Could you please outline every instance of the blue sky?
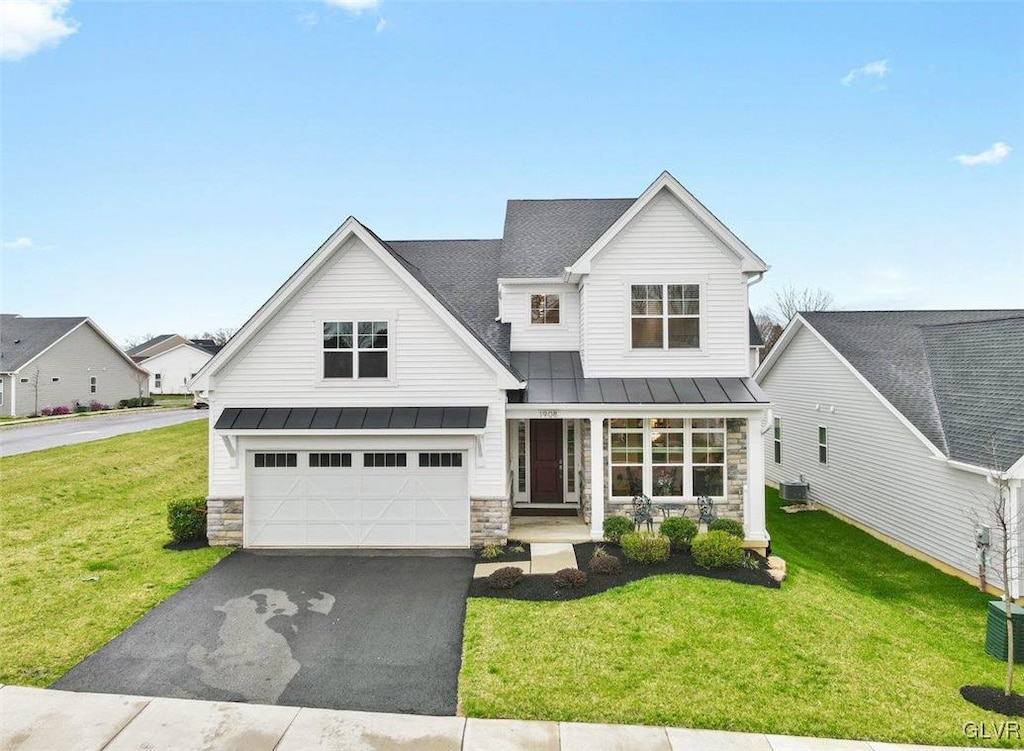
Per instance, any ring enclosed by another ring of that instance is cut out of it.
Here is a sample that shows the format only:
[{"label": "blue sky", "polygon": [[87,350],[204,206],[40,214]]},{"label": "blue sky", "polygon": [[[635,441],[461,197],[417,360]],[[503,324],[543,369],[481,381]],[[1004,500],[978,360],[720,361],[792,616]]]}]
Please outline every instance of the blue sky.
[{"label": "blue sky", "polygon": [[2,309],[27,315],[90,315],[118,341],[143,334],[239,326],[350,213],[386,238],[499,237],[507,198],[636,196],[666,168],[774,268],[751,293],[757,309],[783,284],[824,287],[843,308],[1024,307],[1024,4],[657,4],[310,2],[44,2],[21,18],[6,9],[2,77]]}]

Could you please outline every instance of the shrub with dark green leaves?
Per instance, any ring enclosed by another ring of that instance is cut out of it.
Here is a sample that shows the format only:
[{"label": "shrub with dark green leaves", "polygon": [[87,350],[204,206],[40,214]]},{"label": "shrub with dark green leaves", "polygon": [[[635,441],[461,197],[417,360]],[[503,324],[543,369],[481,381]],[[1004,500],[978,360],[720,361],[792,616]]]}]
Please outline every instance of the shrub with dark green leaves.
[{"label": "shrub with dark green leaves", "polygon": [[559,588],[576,588],[584,586],[587,582],[587,577],[586,573],[576,568],[566,568],[558,571],[554,574],[553,578],[555,586]]},{"label": "shrub with dark green leaves", "polygon": [[199,539],[204,536],[206,529],[206,498],[196,498],[172,501],[168,503],[168,526],[173,542],[185,542]]},{"label": "shrub with dark green leaves", "polygon": [[634,531],[634,525],[632,521],[622,516],[613,516],[606,519],[603,524],[604,538],[608,541],[615,544],[619,544],[623,535]]},{"label": "shrub with dark green leaves", "polygon": [[631,532],[622,536],[620,544],[627,559],[638,563],[647,565],[667,561],[670,553],[670,540],[665,535],[636,532]]},{"label": "shrub with dark green leaves", "polygon": [[741,540],[724,530],[712,530],[704,534],[697,535],[692,542],[691,551],[694,559],[698,566],[708,569],[730,567],[736,567],[742,565],[744,557],[744,551]]},{"label": "shrub with dark green leaves", "polygon": [[621,562],[618,557],[607,553],[601,550],[599,554],[596,550],[589,562],[589,569],[593,574],[604,575],[616,575],[621,573]]},{"label": "shrub with dark green leaves", "polygon": [[155,404],[155,400],[150,397],[143,397],[139,398],[135,398],[120,400],[118,404],[119,408],[133,408],[153,406]]},{"label": "shrub with dark green leaves", "polygon": [[495,589],[509,589],[519,584],[523,577],[523,570],[518,567],[510,566],[497,569],[487,577],[487,583],[490,588]]},{"label": "shrub with dark green leaves", "polygon": [[689,548],[692,540],[696,535],[698,531],[698,525],[693,521],[683,517],[672,517],[663,521],[660,525],[659,532],[669,538],[672,549],[679,550],[684,550]]},{"label": "shrub with dark green leaves", "polygon": [[711,522],[708,527],[708,531],[722,531],[734,536],[741,540],[745,539],[743,524],[735,519],[720,518]]}]

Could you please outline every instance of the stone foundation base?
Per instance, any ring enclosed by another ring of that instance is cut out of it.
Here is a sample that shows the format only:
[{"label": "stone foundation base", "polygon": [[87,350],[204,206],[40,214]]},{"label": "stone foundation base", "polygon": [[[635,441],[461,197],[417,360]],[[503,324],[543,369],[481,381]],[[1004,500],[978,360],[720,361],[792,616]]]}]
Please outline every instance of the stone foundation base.
[{"label": "stone foundation base", "polygon": [[487,543],[494,543],[503,545],[507,542],[510,522],[511,504],[509,500],[489,500],[471,499],[471,515],[470,519],[471,545],[477,546]]},{"label": "stone foundation base", "polygon": [[207,537],[211,546],[222,546],[241,547],[243,543],[243,498],[207,498]]}]

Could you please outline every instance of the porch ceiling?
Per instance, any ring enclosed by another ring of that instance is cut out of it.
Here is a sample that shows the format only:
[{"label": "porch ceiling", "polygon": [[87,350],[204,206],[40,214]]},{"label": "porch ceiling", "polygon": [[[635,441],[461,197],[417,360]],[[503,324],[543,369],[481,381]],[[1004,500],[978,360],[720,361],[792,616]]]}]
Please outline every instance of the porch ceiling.
[{"label": "porch ceiling", "polygon": [[584,378],[579,352],[512,352],[512,366],[528,380],[528,386],[523,396],[523,403],[532,404],[723,404],[767,404],[771,400],[752,378]]}]

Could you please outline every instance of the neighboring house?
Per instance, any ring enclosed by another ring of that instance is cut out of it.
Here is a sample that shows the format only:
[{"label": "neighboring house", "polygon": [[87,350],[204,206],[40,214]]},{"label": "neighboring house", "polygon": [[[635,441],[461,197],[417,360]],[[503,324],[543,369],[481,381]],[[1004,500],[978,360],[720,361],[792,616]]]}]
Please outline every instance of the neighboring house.
[{"label": "neighboring house", "polygon": [[[197,339],[191,340],[175,334],[157,337],[127,352],[149,373],[149,389],[151,394],[187,394],[192,392],[189,386],[191,380],[220,348],[210,339]],[[140,354],[138,349],[151,345]]]},{"label": "neighboring house", "polygon": [[[807,481],[810,499],[929,561],[968,578],[977,576],[976,523],[986,521],[985,505],[993,498],[992,470],[1008,473],[1010,510],[1018,517],[1024,466],[1024,310],[961,311],[843,312],[798,313],[756,374],[758,382],[773,396],[773,431],[766,443],[766,476],[773,483]],[[997,582],[997,564],[993,559],[988,578]],[[1015,537],[1011,552],[1017,561],[1020,540]]]},{"label": "neighboring house", "polygon": [[599,539],[605,516],[627,511],[636,492],[693,506],[698,496],[713,496],[717,515],[742,519],[750,547],[766,548],[762,435],[769,401],[750,376],[759,341],[748,310],[748,288],[769,268],[669,174],[664,173],[636,199],[508,201],[502,239],[384,241],[351,217],[289,278],[197,376],[193,387],[208,392],[211,405],[208,528],[212,543],[265,547],[415,546],[460,547],[507,538],[511,508],[575,508]]},{"label": "neighboring house", "polygon": [[149,394],[147,373],[132,361],[93,321],[86,317],[35,318],[4,313],[0,318],[0,415],[15,416],[35,414],[46,407],[86,405],[93,401],[114,406],[121,400]]}]

